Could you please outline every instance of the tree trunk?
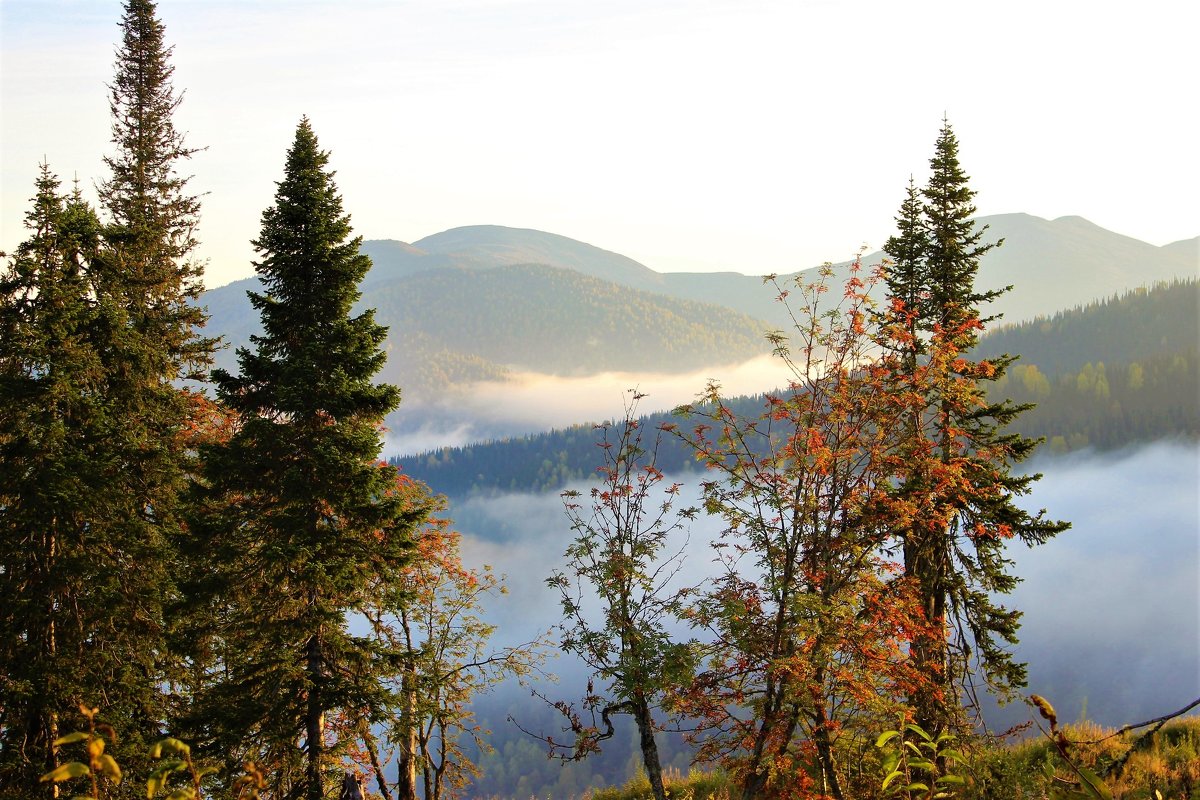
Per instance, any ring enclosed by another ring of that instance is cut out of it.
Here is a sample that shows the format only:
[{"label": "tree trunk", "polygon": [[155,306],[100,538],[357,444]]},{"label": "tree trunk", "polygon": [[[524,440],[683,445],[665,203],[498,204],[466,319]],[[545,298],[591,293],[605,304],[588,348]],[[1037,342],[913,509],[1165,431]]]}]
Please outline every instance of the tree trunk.
[{"label": "tree trunk", "polygon": [[[814,727],[814,740],[827,794],[835,800],[843,800],[843,796],[835,766],[834,751],[833,743],[830,736],[830,725],[824,699],[818,697],[815,701],[813,717]],[[819,673],[818,678],[821,682],[816,685],[823,685],[824,676]]]},{"label": "tree trunk", "polygon": [[374,737],[367,722],[364,719],[361,723],[362,729],[362,740],[367,751],[380,793],[384,800],[392,800],[381,763],[379,759]]},{"label": "tree trunk", "polygon": [[322,661],[318,634],[312,634],[307,645],[307,667],[309,690],[305,722],[307,758],[306,772],[307,796],[308,800],[320,800],[324,797],[321,766],[323,743],[323,711],[320,687],[322,683]]},{"label": "tree trunk", "polygon": [[399,740],[397,800],[417,800],[416,785],[416,767],[418,750],[416,708],[417,704],[416,691],[416,668],[411,659],[411,645],[410,648],[410,660],[406,666],[401,685],[403,707],[401,711],[401,733]]},{"label": "tree trunk", "polygon": [[650,785],[655,800],[666,800],[659,754],[654,734],[654,726],[651,712],[647,703],[643,697],[634,701],[634,715],[640,738],[640,745],[644,766]]},{"label": "tree trunk", "polygon": [[[954,694],[954,687],[950,685],[947,664],[948,653],[944,629],[946,599],[945,594],[945,559],[943,541],[949,535],[945,532],[927,529],[910,534],[904,544],[905,573],[916,579],[922,611],[930,634],[917,637],[912,644],[912,654],[922,682],[909,698],[916,724],[932,736],[936,736],[945,729],[948,717],[946,705]],[[943,695],[943,700],[938,699],[939,688]]]},{"label": "tree trunk", "polygon": [[763,796],[769,776],[763,765],[767,743],[773,734],[775,725],[779,722],[777,715],[784,687],[775,687],[773,680],[767,679],[767,702],[764,706],[761,720],[757,723],[758,729],[755,733],[754,747],[748,760],[746,774],[743,780],[742,793],[742,800],[756,800]]},{"label": "tree trunk", "polygon": [[[58,714],[55,708],[55,702],[50,696],[48,675],[42,675],[41,702],[38,715],[36,734],[44,737],[45,750],[43,768],[45,773],[51,772],[59,766],[58,749],[55,743],[58,737]],[[55,619],[55,597],[48,597],[44,610],[45,620],[44,663],[48,671],[57,668],[57,633]],[[47,560],[44,566],[44,577],[48,579],[57,559],[57,517],[52,517],[45,549]],[[51,798],[57,798],[61,795],[58,782],[49,782],[48,793]]]}]

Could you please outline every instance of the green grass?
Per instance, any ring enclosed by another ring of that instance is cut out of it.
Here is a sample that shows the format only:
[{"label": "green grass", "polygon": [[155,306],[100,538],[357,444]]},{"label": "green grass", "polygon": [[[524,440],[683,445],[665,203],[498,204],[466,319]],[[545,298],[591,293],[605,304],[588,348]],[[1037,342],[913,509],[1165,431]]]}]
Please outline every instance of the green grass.
[{"label": "green grass", "polygon": [[[1112,766],[1128,753],[1128,757],[1120,773],[1104,777],[1116,800],[1156,800],[1156,790],[1166,800],[1200,797],[1200,716],[1173,721],[1130,753],[1141,732],[1112,736],[1113,731],[1088,721],[1064,726],[1065,735],[1074,744],[1070,751],[1075,762],[1103,776]],[[1043,737],[1007,747],[986,749],[973,760],[971,772],[972,782],[962,800],[1018,800],[1047,797],[1049,782],[1042,772],[1045,764],[1053,765],[1057,776],[1069,780],[1073,777],[1048,740]]]},{"label": "green grass", "polygon": [[[1156,800],[1156,790],[1164,800],[1200,799],[1200,716],[1173,721],[1130,753],[1141,732],[1112,736],[1113,731],[1087,721],[1062,727],[1069,740],[1075,743],[1070,751],[1077,764],[1103,775],[1110,766],[1129,753],[1121,773],[1105,778],[1115,800]],[[1058,776],[1069,781],[1073,776],[1049,741],[1041,736],[1008,746],[988,747],[977,751],[959,771],[969,782],[954,796],[960,800],[1041,800],[1052,796],[1050,782],[1043,773],[1044,765],[1051,764]],[[687,775],[670,770],[664,775],[668,796],[680,800],[729,800],[739,794],[725,773],[692,769]],[[593,791],[586,800],[653,800],[646,775],[640,773],[622,785]],[[875,793],[856,795],[854,800],[877,800],[883,794],[876,789]]]},{"label": "green grass", "polygon": [[[722,772],[708,772],[693,768],[686,776],[676,770],[666,769],[664,773],[664,784],[668,797],[674,800],[728,800],[734,794],[727,775]],[[640,769],[638,774],[621,786],[595,790],[590,796],[590,800],[653,800],[648,779]]]}]

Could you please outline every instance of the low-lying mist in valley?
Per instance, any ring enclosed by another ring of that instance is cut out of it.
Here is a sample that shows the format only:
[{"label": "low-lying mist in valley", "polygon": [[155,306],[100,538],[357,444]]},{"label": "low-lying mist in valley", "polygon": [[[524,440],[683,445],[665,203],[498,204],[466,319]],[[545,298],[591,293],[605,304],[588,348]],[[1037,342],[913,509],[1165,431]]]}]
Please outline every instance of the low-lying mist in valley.
[{"label": "low-lying mist in valley", "polygon": [[[1013,546],[1014,572],[1023,579],[1006,604],[1024,611],[1018,657],[1029,664],[1029,691],[1048,696],[1066,721],[1083,716],[1110,726],[1136,722],[1178,709],[1200,694],[1200,450],[1195,443],[1160,443],[1113,454],[1039,458],[1032,468],[1045,474],[1027,501],[1031,508],[1045,508],[1050,517],[1072,521],[1074,527],[1041,547]],[[507,576],[508,592],[487,610],[500,642],[523,642],[559,622],[558,597],[544,582],[553,570],[563,565],[562,554],[572,537],[558,493],[507,495],[454,502],[449,512],[464,535],[464,560],[471,565],[489,564]],[[681,582],[700,581],[717,571],[706,543],[718,532],[719,522],[702,514],[691,525],[687,566]],[[1028,711],[1019,704],[997,709],[989,703],[986,720],[995,731],[1029,718]],[[563,657],[548,668],[577,677],[578,668]],[[576,679],[569,686],[542,688],[570,699]],[[696,487],[688,484],[682,502],[695,497]]]},{"label": "low-lying mist in valley", "polygon": [[1065,720],[1085,717],[1110,725],[1130,724],[1171,712],[1200,696],[1200,449],[1193,443],[1165,442],[1102,456],[1086,453],[1039,460],[1032,466],[1045,474],[1029,499],[1029,507],[1045,507],[1052,516],[1071,521],[1074,527],[1038,548],[1013,547],[1014,570],[1023,580],[1011,597],[1011,606],[1024,611],[1018,655],[1029,664],[1030,690],[1050,698]]},{"label": "low-lying mist in valley", "polygon": [[415,454],[447,446],[457,446],[509,436],[515,436],[587,422],[598,422],[621,417],[629,388],[647,395],[638,406],[639,414],[667,410],[693,401],[710,381],[717,381],[730,396],[759,393],[787,383],[789,375],[777,357],[763,356],[739,364],[716,366],[690,373],[666,374],[610,372],[582,377],[567,377],[528,372],[514,373],[509,381],[476,383],[458,388],[435,400],[424,398],[405,400],[389,418],[383,454],[387,457]]}]

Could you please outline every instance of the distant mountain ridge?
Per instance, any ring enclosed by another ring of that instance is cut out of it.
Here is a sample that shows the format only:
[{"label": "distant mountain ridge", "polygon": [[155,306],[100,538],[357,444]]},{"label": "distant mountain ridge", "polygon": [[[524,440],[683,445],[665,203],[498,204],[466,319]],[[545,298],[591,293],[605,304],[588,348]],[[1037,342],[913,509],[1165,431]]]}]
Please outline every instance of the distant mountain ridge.
[{"label": "distant mountain ridge", "polygon": [[[659,273],[628,257],[556,234],[527,229],[484,225],[455,228],[410,243],[374,239],[361,245],[374,264],[363,283],[360,308],[376,307],[378,321],[389,327],[390,362],[383,376],[418,396],[478,380],[494,380],[512,368],[559,374],[586,374],[618,369],[681,372],[714,363],[729,363],[767,350],[762,335],[769,328],[787,328],[787,316],[759,277],[737,273]],[[1003,238],[1004,245],[989,252],[981,263],[978,284],[983,290],[1015,285],[984,313],[1003,314],[1006,323],[1031,319],[1160,281],[1195,276],[1200,269],[1200,237],[1158,247],[1103,229],[1077,216],[1046,220],[1023,213],[980,217],[988,241]],[[245,293],[259,288],[256,277],[206,291],[201,300],[211,315],[209,333],[223,336],[232,345],[218,356],[218,365],[235,369],[234,348],[245,345],[259,326]],[[880,262],[881,252],[863,256],[865,266]],[[836,272],[844,274],[849,262],[840,263]]]},{"label": "distant mountain ridge", "polygon": [[[769,325],[732,309],[641,290],[570,269],[538,263],[494,264],[488,267],[463,266],[472,259],[419,252],[401,243],[364,243],[364,252],[389,256],[370,272],[356,309],[375,308],[377,321],[388,327],[388,361],[379,378],[401,385],[409,399],[432,397],[452,387],[504,379],[511,369],[571,377],[618,371],[681,373],[712,365],[742,362],[771,351],[763,335]],[[236,348],[248,346],[261,327],[245,293],[261,289],[256,277],[206,292],[200,301],[210,311],[209,332],[223,337],[228,346],[217,354],[216,365],[236,372]],[[519,251],[509,250],[506,258],[516,258]]]},{"label": "distant mountain ridge", "polygon": [[662,275],[627,257],[561,235],[534,230],[490,225],[479,225],[455,228],[429,236],[410,244],[394,240],[370,240],[363,243],[360,251],[372,257],[375,267],[364,282],[364,287],[427,271],[449,268],[484,269],[530,264],[541,264],[569,270],[634,288],[659,292],[664,283]]},{"label": "distant mountain ridge", "polygon": [[[982,216],[977,223],[988,226],[986,240],[1005,239],[1004,245],[989,252],[980,264],[979,287],[991,290],[1013,284],[1014,290],[994,303],[989,313],[1000,313],[1012,323],[1045,315],[1157,282],[1200,274],[1200,236],[1159,247],[1104,229],[1076,215],[1049,220],[1022,213]],[[751,264],[747,274],[735,272],[705,273],[674,272],[660,273],[625,256],[554,234],[525,229],[485,225],[461,227],[430,236],[409,245],[391,240],[365,241],[363,248],[377,263],[365,286],[390,276],[453,266],[487,268],[509,264],[538,263],[576,271],[625,286],[693,301],[724,305],[745,314],[785,325],[786,319]],[[880,250],[863,255],[862,263],[867,266],[879,263],[885,255]],[[790,275],[807,273],[820,265],[812,265]],[[835,263],[843,274],[849,260]]]}]

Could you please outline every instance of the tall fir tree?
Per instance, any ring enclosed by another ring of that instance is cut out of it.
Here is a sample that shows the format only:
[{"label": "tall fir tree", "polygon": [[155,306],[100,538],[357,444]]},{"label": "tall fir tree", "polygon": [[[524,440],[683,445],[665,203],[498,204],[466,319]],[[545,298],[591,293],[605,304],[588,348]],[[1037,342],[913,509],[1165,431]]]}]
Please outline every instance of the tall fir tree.
[{"label": "tall fir tree", "polygon": [[216,609],[210,633],[218,663],[212,684],[201,691],[195,720],[198,734],[229,759],[251,758],[270,767],[283,794],[319,799],[337,752],[325,743],[330,715],[368,716],[373,723],[392,701],[383,678],[399,675],[403,655],[372,639],[351,635],[345,618],[370,600],[368,588],[398,574],[408,556],[414,530],[429,509],[398,492],[395,468],[379,462],[381,420],[400,401],[398,388],[371,382],[386,360],[381,348],[386,332],[369,311],[350,316],[371,260],[360,254],[327,163],[307,118],[299,123],[273,206],[264,211],[255,267],[265,291],[249,294],[262,319],[264,334],[251,338],[255,350],[238,349],[240,375],[214,371],[218,395],[237,415],[237,428],[228,442],[205,449],[201,497],[204,509],[194,526],[214,573],[195,587],[197,601]]},{"label": "tall fir tree", "polygon": [[103,404],[104,374],[93,342],[95,307],[86,269],[99,243],[100,223],[78,194],[62,196],[57,178],[43,164],[32,209],[25,218],[31,237],[18,247],[0,279],[0,598],[0,742],[0,797],[50,796],[52,787],[38,784],[38,776],[58,765],[54,742],[62,725],[73,724],[80,698],[93,699],[107,663],[103,646],[91,636],[104,626],[105,600],[99,575],[122,569],[104,550],[94,550],[89,526],[93,508],[104,506],[109,488],[93,467],[107,432]]},{"label": "tall fir tree", "polygon": [[115,75],[110,90],[113,154],[104,159],[112,176],[99,187],[102,206],[106,212],[108,250],[97,269],[99,294],[112,305],[109,311],[125,329],[114,344],[116,357],[130,361],[126,378],[131,385],[153,375],[152,389],[180,378],[201,378],[210,362],[214,342],[198,336],[196,329],[204,324],[205,314],[194,302],[202,291],[202,264],[193,258],[200,200],[187,192],[188,177],[179,174],[180,165],[194,154],[172,121],[180,102],[172,85],[171,47],[165,45],[165,31],[152,0],[127,0],[121,24],[123,37],[116,54]]},{"label": "tall fir tree", "polygon": [[990,688],[1002,693],[1024,685],[1026,667],[1014,660],[1008,646],[1016,642],[1020,613],[1002,606],[996,598],[1011,591],[1017,582],[1005,553],[1008,541],[1015,537],[1029,545],[1041,543],[1069,526],[1046,518],[1044,510],[1031,515],[1015,503],[1041,475],[1013,473],[1013,466],[1028,457],[1038,442],[1003,429],[1030,406],[988,400],[985,385],[1000,378],[1014,359],[1008,355],[988,360],[972,360],[971,353],[988,318],[981,318],[980,306],[1008,290],[980,292],[974,285],[981,257],[1002,242],[983,243],[986,228],[975,225],[974,194],[958,159],[958,140],[946,121],[936,142],[929,182],[919,200],[911,183],[897,220],[898,232],[884,248],[895,259],[887,274],[889,303],[884,326],[885,344],[900,354],[894,391],[908,406],[907,423],[898,430],[905,440],[898,463],[897,496],[909,504],[908,520],[898,531],[906,578],[916,585],[924,615],[946,635],[920,638],[912,647],[919,668],[936,678],[936,686],[919,690],[911,698],[919,725],[936,732],[960,722],[962,691],[980,673]]},{"label": "tall fir tree", "polygon": [[98,186],[103,223],[103,244],[88,267],[97,308],[94,341],[104,374],[105,435],[92,467],[110,488],[104,501],[89,512],[88,531],[97,548],[112,554],[112,570],[95,572],[93,579],[106,594],[102,627],[91,634],[104,642],[109,667],[94,691],[105,691],[101,713],[123,725],[122,739],[130,753],[145,753],[144,741],[162,734],[182,673],[169,645],[169,606],[176,597],[177,545],[182,534],[180,502],[192,470],[196,396],[180,386],[180,380],[201,377],[211,358],[214,342],[198,334],[206,316],[194,301],[201,291],[201,265],[193,257],[199,201],[188,193],[181,166],[194,151],[186,147],[172,119],[180,103],[172,85],[171,53],[152,0],[125,0],[110,96],[113,152],[104,159],[111,175]]},{"label": "tall fir tree", "polygon": [[929,239],[924,220],[922,199],[914,180],[910,177],[906,195],[896,218],[897,233],[886,241],[884,251],[892,260],[885,273],[890,305],[882,315],[884,323],[898,324],[899,328],[893,332],[891,346],[900,350],[907,368],[914,369],[916,359],[921,351],[922,341],[918,332],[923,310],[927,310],[929,302],[926,269],[926,261],[929,249]]}]

